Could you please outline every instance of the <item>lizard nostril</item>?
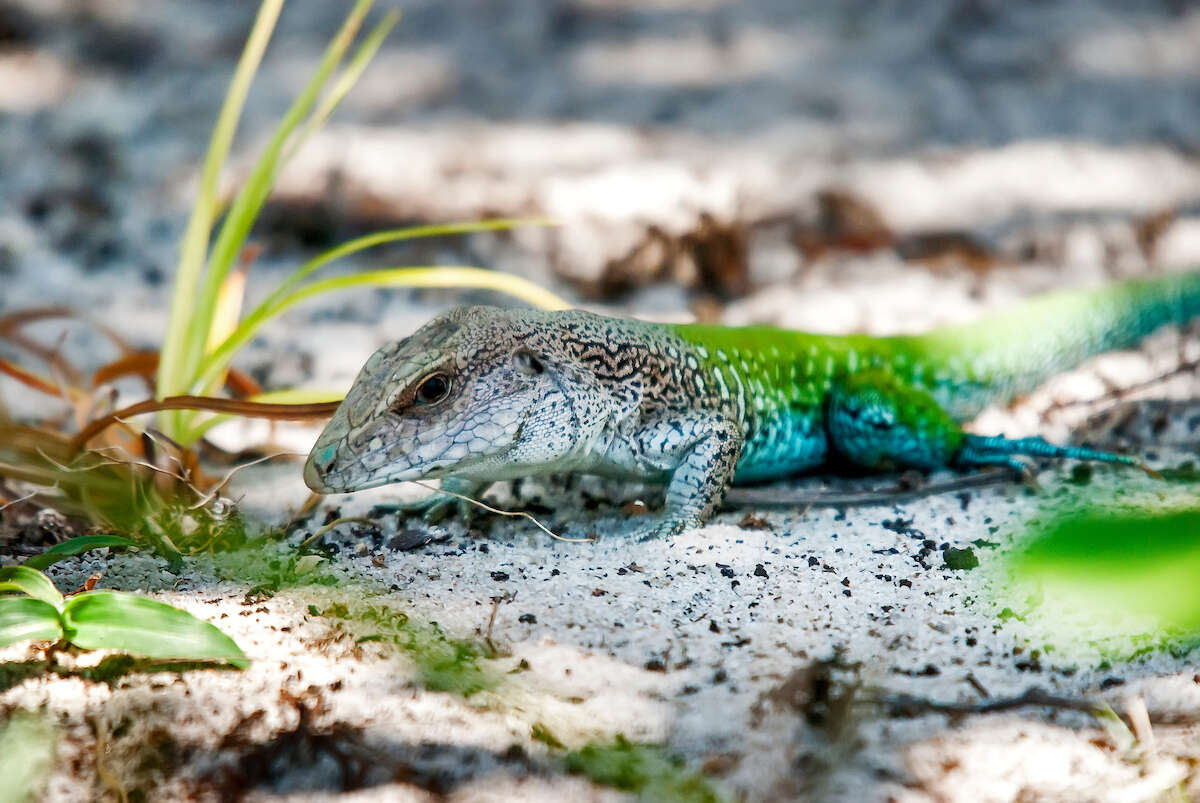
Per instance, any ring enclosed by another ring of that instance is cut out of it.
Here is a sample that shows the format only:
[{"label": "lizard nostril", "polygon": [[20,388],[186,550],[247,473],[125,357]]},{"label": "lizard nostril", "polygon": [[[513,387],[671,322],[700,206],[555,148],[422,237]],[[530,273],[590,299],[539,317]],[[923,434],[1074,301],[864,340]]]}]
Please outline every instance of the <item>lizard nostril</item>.
[{"label": "lizard nostril", "polygon": [[328,471],[332,466],[335,460],[337,448],[335,444],[330,444],[314,455],[315,461],[322,471]]}]

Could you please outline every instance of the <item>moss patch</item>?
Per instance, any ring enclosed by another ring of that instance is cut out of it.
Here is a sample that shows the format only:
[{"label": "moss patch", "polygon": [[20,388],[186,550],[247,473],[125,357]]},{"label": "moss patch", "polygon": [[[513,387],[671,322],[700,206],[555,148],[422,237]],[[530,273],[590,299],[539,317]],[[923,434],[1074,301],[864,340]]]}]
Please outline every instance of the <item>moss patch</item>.
[{"label": "moss patch", "polygon": [[698,773],[688,770],[680,760],[671,756],[658,746],[632,743],[619,734],[614,742],[607,744],[592,744],[567,754],[565,761],[568,772],[584,775],[595,783],[634,793],[643,801],[677,801],[683,803],[718,803],[724,799],[705,777]]},{"label": "moss patch", "polygon": [[488,650],[481,642],[449,637],[436,622],[423,622],[415,620],[406,613],[384,602],[375,601],[351,606],[337,602],[322,610],[310,604],[309,614],[334,618],[351,624],[353,630],[360,634],[356,639],[359,643],[376,642],[397,649],[415,665],[420,685],[429,690],[455,693],[465,697],[496,686],[500,677],[481,665]]}]

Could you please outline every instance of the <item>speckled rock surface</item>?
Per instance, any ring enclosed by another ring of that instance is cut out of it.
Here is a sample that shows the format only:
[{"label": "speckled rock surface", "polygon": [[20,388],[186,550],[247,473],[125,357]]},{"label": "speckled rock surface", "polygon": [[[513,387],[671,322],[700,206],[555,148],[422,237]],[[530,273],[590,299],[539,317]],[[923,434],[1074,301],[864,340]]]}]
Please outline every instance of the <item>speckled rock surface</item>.
[{"label": "speckled rock surface", "polygon": [[[1140,632],[1082,618],[1064,633],[1004,576],[1005,560],[1046,505],[1078,490],[1068,466],[1042,470],[1039,495],[1010,484],[851,508],[741,506],[670,542],[635,543],[632,500],[655,500],[653,489],[557,478],[495,487],[486,498],[593,543],[555,543],[525,520],[494,517],[432,525],[372,508],[425,491],[407,487],[333,498],[260,558],[282,562],[331,515],[371,518],[331,529],[314,584],[255,590],[264,569],[198,558],[176,572],[151,555],[87,555],[51,572],[64,591],[99,573],[100,586],[149,592],[218,624],[255,660],[248,671],[130,672],[107,682],[43,674],[39,649],[19,644],[1,650],[0,713],[45,709],[61,734],[46,799],[615,800],[623,794],[564,771],[560,751],[616,737],[664,745],[731,798],[751,800],[1145,800],[1174,788],[1198,797],[1199,657],[1185,647],[1157,648]],[[658,319],[763,322],[822,331],[903,332],[968,319],[1036,292],[1200,265],[1200,63],[1195,45],[1200,16],[1183,4],[885,4],[583,0],[415,3],[336,122],[289,167],[254,239],[264,246],[249,283],[255,299],[314,250],[371,227],[495,214],[557,216],[563,227],[422,243],[365,255],[338,269],[405,264],[481,264],[527,276],[598,311]],[[252,10],[203,3],[0,3],[0,242],[0,311],[67,303],[118,326],[137,346],[153,347],[163,329],[171,269],[201,151]],[[1196,333],[1172,331],[1059,377],[1011,408],[986,411],[976,430],[1079,439],[1142,451],[1158,466],[1196,459],[1199,422]],[[491,295],[377,291],[331,298],[288,314],[248,348],[238,363],[270,387],[345,388],[370,352],[452,304]],[[235,162],[245,166],[338,21],[335,5],[299,1],[288,7],[253,94]],[[402,615],[451,639],[489,640],[497,657],[477,660],[487,688],[466,696],[431,682],[415,652],[375,638]],[[255,518],[284,522],[306,498],[296,462],[243,471],[230,491]],[[1194,489],[1098,468],[1083,493],[1118,503],[1187,504]],[[1105,701],[1118,713],[1149,711],[1154,746],[1081,711],[1044,705],[973,711],[1036,690],[1063,700]],[[233,450],[265,440],[304,452],[316,429],[240,422],[216,430],[214,440]],[[70,326],[61,348],[86,369],[115,356],[84,327]],[[46,414],[46,402],[5,383],[0,399],[17,418]],[[891,484],[893,479],[796,481],[796,494]],[[948,569],[948,549],[972,549],[978,568]],[[46,323],[32,331],[53,343],[59,329]],[[89,667],[105,656],[64,657]]]}]

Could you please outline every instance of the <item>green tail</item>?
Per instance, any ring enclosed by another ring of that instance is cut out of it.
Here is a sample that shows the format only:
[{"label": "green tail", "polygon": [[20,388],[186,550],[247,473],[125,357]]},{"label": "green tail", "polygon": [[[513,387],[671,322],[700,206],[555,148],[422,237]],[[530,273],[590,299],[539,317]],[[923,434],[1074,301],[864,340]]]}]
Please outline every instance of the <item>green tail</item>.
[{"label": "green tail", "polygon": [[1184,323],[1200,314],[1200,272],[1149,279],[1131,280],[1092,290],[1058,292],[1038,297],[1015,309],[1005,310],[965,325],[948,327],[921,335],[886,338],[899,353],[907,353],[912,361],[912,380],[927,390],[957,420],[969,419],[986,406],[1030,391],[1050,377],[1105,351],[1130,347],[1164,325]]}]

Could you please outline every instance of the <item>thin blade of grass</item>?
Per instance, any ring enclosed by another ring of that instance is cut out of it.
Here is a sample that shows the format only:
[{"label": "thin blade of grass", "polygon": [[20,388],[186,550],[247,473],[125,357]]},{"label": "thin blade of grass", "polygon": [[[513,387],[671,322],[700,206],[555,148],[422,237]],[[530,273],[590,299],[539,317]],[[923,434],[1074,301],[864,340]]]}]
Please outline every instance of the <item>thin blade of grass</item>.
[{"label": "thin blade of grass", "polygon": [[357,82],[391,30],[400,19],[400,11],[389,11],[383,20],[375,26],[353,55],[350,62],[336,78],[332,87],[321,100],[315,112],[311,115],[298,134],[294,136],[287,146],[284,157],[285,162],[289,160],[317,130],[321,128],[344,98]]},{"label": "thin blade of grass", "polygon": [[343,58],[374,0],[358,0],[329,45],[313,76],[284,116],[228,211],[210,255],[208,267],[197,298],[184,345],[184,356],[178,383],[158,391],[174,393],[187,387],[187,377],[193,375],[203,357],[220,288],[274,184],[282,163],[283,150],[288,139],[312,109],[322,89]]},{"label": "thin blade of grass", "polygon": [[92,422],[70,441],[70,450],[78,452],[93,438],[105,429],[129,417],[142,414],[167,410],[196,410],[229,413],[242,416],[284,420],[304,420],[328,417],[336,410],[339,402],[331,402],[315,404],[293,404],[259,403],[225,398],[182,395],[159,400],[149,400],[124,408]]},{"label": "thin blade of grass", "polygon": [[[234,332],[213,352],[207,357],[193,387],[208,391],[239,349],[254,338],[264,324],[296,304],[323,293],[369,286],[388,287],[482,289],[504,293],[543,309],[568,309],[571,305],[556,295],[521,277],[473,267],[457,266],[430,266],[389,268],[320,280],[288,293],[287,289],[294,286],[305,276],[329,260],[318,262],[319,258],[294,273],[280,288],[248,315]],[[408,238],[400,235],[414,230],[398,230],[361,238],[327,253],[331,259],[383,242]],[[450,227],[420,227],[429,230]],[[451,224],[456,227],[469,224]]]},{"label": "thin blade of grass", "polygon": [[197,196],[181,246],[167,329],[157,374],[157,391],[160,396],[169,395],[187,381],[187,335],[191,328],[193,304],[205,262],[208,244],[218,205],[218,181],[229,152],[249,89],[282,8],[283,0],[263,0],[233,75],[211,136],[202,172]]},{"label": "thin blade of grass", "polygon": [[7,375],[24,385],[45,394],[70,400],[78,397],[81,393],[74,389],[67,389],[68,395],[64,396],[63,389],[56,383],[22,368],[7,360],[0,358],[0,373]]},{"label": "thin blade of grass", "polygon": [[334,291],[352,289],[366,286],[388,287],[492,290],[511,296],[541,309],[554,310],[569,309],[571,305],[553,293],[521,277],[473,267],[455,266],[389,268],[320,280],[307,285],[285,297],[270,314],[275,315],[309,298]]},{"label": "thin blade of grass", "polygon": [[235,330],[241,313],[247,277],[248,264],[244,262],[239,268],[230,272],[221,284],[208,333],[205,352],[210,352]]},{"label": "thin blade of grass", "polygon": [[[266,403],[338,405],[344,397],[344,392],[324,390],[313,390],[283,389],[259,394],[246,399],[246,401]],[[213,428],[236,417],[231,414],[218,414],[197,423],[183,434],[184,443],[194,444],[202,438]]]},{"label": "thin blade of grass", "polygon": [[557,221],[541,218],[500,218],[477,221],[467,221],[406,227],[381,231],[355,238],[322,253],[311,259],[287,277],[272,294],[257,307],[247,318],[253,318],[255,314],[268,309],[314,272],[336,260],[378,245],[409,240],[492,231],[503,231],[525,226],[558,226]]},{"label": "thin blade of grass", "polygon": [[[128,376],[139,376],[151,380],[156,370],[160,358],[157,352],[141,352],[116,360],[97,369],[91,380],[93,387]],[[235,397],[256,400],[270,401],[274,399],[257,399],[264,393],[257,381],[247,374],[236,369],[230,368],[226,372],[224,385]]]},{"label": "thin blade of grass", "polygon": [[115,330],[94,319],[89,315],[64,306],[52,306],[17,310],[0,317],[0,337],[9,337],[26,325],[50,319],[61,318],[72,319],[87,324],[108,338],[123,353],[131,352],[133,348],[128,341]]}]

